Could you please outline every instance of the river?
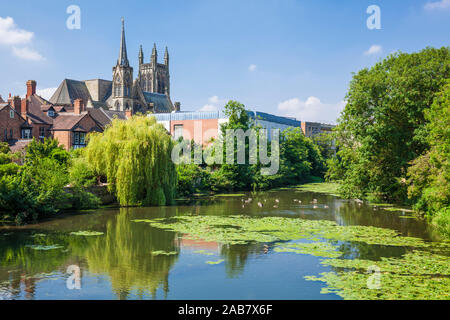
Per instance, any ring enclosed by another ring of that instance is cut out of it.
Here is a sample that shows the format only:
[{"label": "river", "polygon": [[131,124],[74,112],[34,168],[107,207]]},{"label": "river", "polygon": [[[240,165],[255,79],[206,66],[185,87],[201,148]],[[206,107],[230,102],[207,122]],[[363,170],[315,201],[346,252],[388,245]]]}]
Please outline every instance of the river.
[{"label": "river", "polygon": [[[65,215],[37,224],[20,227],[0,227],[0,299],[343,299],[334,293],[320,293],[326,285],[322,282],[307,281],[304,277],[331,271],[333,267],[322,265],[320,256],[275,251],[273,243],[254,242],[245,244],[222,244],[217,241],[194,239],[188,235],[155,227],[145,223],[139,223],[132,220],[190,216],[218,216],[241,215],[255,217],[280,217],[313,220],[331,220],[342,226],[358,225],[392,229],[399,231],[402,235],[427,240],[437,240],[430,227],[423,221],[412,218],[403,218],[409,214],[401,211],[388,211],[380,207],[342,199],[331,195],[293,190],[282,190],[269,192],[199,199],[191,203],[162,207],[136,208],[110,208]],[[340,241],[335,243],[342,258],[378,260],[382,257],[399,257],[405,253],[405,247]],[[80,231],[99,232],[88,236],[72,234]],[[253,198],[250,203],[244,203],[249,198]],[[161,251],[168,254],[153,254]]]}]

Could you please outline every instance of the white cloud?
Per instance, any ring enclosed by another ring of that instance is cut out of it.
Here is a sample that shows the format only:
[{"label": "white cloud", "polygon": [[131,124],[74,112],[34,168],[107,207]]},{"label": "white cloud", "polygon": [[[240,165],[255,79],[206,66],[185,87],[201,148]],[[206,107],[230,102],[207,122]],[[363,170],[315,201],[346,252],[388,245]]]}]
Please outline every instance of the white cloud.
[{"label": "white cloud", "polygon": [[208,103],[206,104],[201,108],[197,111],[217,111],[223,107],[226,103],[227,100],[225,99],[221,99],[217,96],[216,95],[209,98],[208,99]]},{"label": "white cloud", "polygon": [[424,7],[425,7],[426,10],[434,10],[445,9],[450,8],[450,0],[442,0],[438,1],[432,2],[427,2]]},{"label": "white cloud", "polygon": [[368,50],[363,53],[366,55],[373,55],[378,54],[382,52],[382,46],[378,45],[372,45]]},{"label": "white cloud", "polygon": [[303,121],[318,122],[322,122],[334,124],[339,116],[345,105],[344,101],[334,104],[326,104],[321,102],[319,98],[311,96],[305,101],[303,101],[298,98],[289,99],[278,104],[278,111],[284,115],[290,117],[294,117],[299,120]]},{"label": "white cloud", "polygon": [[7,45],[12,45],[25,44],[30,43],[35,33],[24,30],[18,28],[14,22],[13,18],[9,17],[4,18],[0,17],[0,44]]},{"label": "white cloud", "polygon": [[210,104],[207,104],[205,105],[197,111],[207,112],[208,111],[218,111],[218,107],[214,105]]},{"label": "white cloud", "polygon": [[219,103],[220,100],[219,100],[218,96],[213,96],[209,98],[208,101],[213,104],[215,104]]},{"label": "white cloud", "polygon": [[13,53],[15,56],[25,60],[40,61],[42,61],[46,59],[40,54],[36,51],[27,47],[20,48],[14,47],[13,48]]},{"label": "white cloud", "polygon": [[10,17],[4,18],[0,17],[0,44],[6,47],[11,48],[13,55],[22,59],[36,61],[40,61],[45,60],[43,56],[35,50],[29,47],[34,37],[34,33],[26,30],[21,29],[14,23],[14,19]]},{"label": "white cloud", "polygon": [[249,65],[248,69],[251,73],[252,72],[256,71],[257,67],[255,64],[250,64],[252,65]]},{"label": "white cloud", "polygon": [[45,88],[43,89],[38,89],[36,90],[36,94],[47,100],[49,100],[54,93],[57,89],[58,88]]}]

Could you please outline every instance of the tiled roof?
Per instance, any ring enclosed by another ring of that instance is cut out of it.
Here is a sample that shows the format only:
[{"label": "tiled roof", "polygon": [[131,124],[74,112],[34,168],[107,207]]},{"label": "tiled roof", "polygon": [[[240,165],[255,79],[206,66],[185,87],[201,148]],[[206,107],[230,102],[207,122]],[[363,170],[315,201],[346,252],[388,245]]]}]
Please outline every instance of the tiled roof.
[{"label": "tiled roof", "polygon": [[46,124],[51,125],[53,121],[54,120],[50,117],[43,111],[42,110],[41,106],[47,102],[49,102],[42,98],[37,95],[33,95],[28,98],[29,103],[27,116],[28,116],[32,123],[39,124]]},{"label": "tiled roof", "polygon": [[15,152],[23,150],[32,140],[33,139],[30,139],[26,140],[9,140],[8,142],[11,152]]},{"label": "tiled roof", "polygon": [[172,104],[170,100],[167,95],[158,93],[143,92],[144,97],[147,103],[154,103],[154,112],[157,113],[171,112],[174,109]]},{"label": "tiled roof", "polygon": [[123,120],[127,120],[127,118],[124,111],[118,111],[108,110],[104,110],[105,114],[112,120],[112,119],[117,118]]},{"label": "tiled roof", "polygon": [[88,89],[86,85],[83,81],[80,81],[68,79],[64,79],[53,95],[50,99],[50,103],[61,105],[65,105],[72,104],[75,99],[82,99],[86,103],[91,97]]},{"label": "tiled roof", "polygon": [[0,94],[0,103],[6,102],[2,99],[1,95]]},{"label": "tiled roof", "polygon": [[89,108],[86,110],[88,110],[92,118],[103,128],[111,122],[111,120],[102,108],[96,109],[98,108]]},{"label": "tiled roof", "polygon": [[83,117],[87,115],[87,111],[79,115],[75,114],[61,114],[57,115],[57,117],[53,119],[53,126],[51,130],[70,130],[75,127],[75,126]]}]

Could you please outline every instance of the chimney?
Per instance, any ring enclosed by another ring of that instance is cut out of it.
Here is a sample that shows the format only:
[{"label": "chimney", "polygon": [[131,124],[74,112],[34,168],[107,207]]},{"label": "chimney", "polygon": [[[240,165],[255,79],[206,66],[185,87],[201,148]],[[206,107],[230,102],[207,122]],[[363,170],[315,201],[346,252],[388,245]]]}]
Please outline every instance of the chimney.
[{"label": "chimney", "polygon": [[10,98],[10,105],[15,109],[17,113],[21,114],[21,108],[22,102],[20,97],[18,96],[14,96],[14,98]]},{"label": "chimney", "polygon": [[29,103],[27,99],[26,98],[21,100],[21,114],[23,118],[27,119],[27,115],[29,110],[28,111],[29,107]]},{"label": "chimney", "polygon": [[82,99],[77,99],[75,100],[74,101],[74,113],[76,114],[80,114],[85,111],[85,108],[84,103]]},{"label": "chimney", "polygon": [[26,98],[27,98],[35,94],[36,92],[36,81],[32,80],[28,80],[26,84],[27,86],[27,93]]},{"label": "chimney", "polygon": [[175,109],[174,111],[176,112],[180,112],[181,104],[180,102],[175,102],[174,105]]},{"label": "chimney", "polygon": [[131,118],[132,116],[132,110],[130,109],[126,109],[125,111],[125,115],[127,119]]},{"label": "chimney", "polygon": [[12,107],[13,104],[13,100],[11,96],[11,93],[9,93],[8,102]]}]

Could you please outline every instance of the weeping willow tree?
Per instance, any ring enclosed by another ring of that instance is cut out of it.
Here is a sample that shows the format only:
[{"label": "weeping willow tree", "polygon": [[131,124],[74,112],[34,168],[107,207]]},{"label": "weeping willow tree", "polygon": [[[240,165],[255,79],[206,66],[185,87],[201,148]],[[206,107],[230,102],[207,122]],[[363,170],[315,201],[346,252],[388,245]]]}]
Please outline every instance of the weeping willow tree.
[{"label": "weeping willow tree", "polygon": [[89,163],[93,165],[97,173],[107,177],[109,191],[116,195],[117,199],[122,206],[151,205],[163,205],[173,203],[176,187],[176,171],[175,166],[170,157],[173,146],[173,142],[163,126],[157,123],[155,117],[134,116],[126,121],[114,119],[109,127],[104,132],[91,135],[88,146],[85,151],[85,155]]}]

